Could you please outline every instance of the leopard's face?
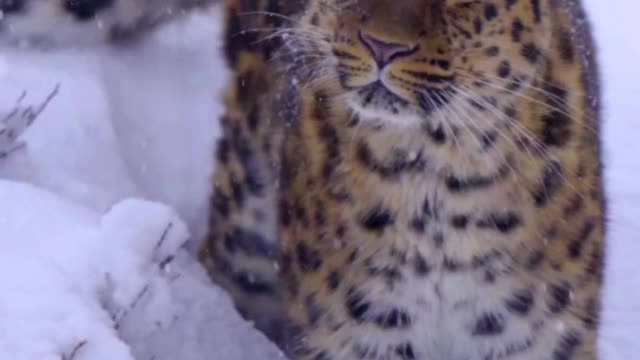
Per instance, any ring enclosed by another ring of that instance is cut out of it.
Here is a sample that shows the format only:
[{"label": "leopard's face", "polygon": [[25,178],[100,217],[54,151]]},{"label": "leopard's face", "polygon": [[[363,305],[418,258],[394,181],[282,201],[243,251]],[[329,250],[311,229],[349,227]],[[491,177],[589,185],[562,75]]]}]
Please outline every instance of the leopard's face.
[{"label": "leopard's face", "polygon": [[362,117],[400,124],[424,122],[440,119],[446,114],[458,121],[473,121],[474,111],[482,109],[501,113],[507,102],[530,84],[545,57],[545,47],[549,40],[548,6],[546,1],[515,0],[511,1],[415,0],[312,0],[291,35],[299,59],[308,73],[308,82],[338,89],[336,98],[345,100],[354,111]]}]

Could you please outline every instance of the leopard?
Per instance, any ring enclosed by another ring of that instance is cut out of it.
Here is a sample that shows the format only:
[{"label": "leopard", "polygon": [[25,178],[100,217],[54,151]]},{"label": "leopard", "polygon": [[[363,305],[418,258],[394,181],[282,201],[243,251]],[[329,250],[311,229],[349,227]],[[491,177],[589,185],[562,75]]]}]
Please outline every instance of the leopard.
[{"label": "leopard", "polygon": [[596,50],[588,17],[578,0],[225,0],[225,58],[231,72],[223,97],[222,135],[217,144],[210,205],[210,228],[200,250],[200,260],[214,281],[229,291],[238,309],[284,349],[289,358],[303,360],[541,360],[597,360],[605,251],[606,205],[603,187],[600,129],[600,91]]},{"label": "leopard", "polygon": [[[225,113],[219,121],[222,132],[215,148],[208,230],[198,256],[213,282],[228,290],[237,309],[294,359],[451,360],[597,360],[605,251],[606,203],[603,190],[600,127],[600,91],[596,50],[588,19],[580,0],[224,0],[225,28],[224,57],[231,73],[222,98]],[[215,0],[4,0],[0,2],[0,42],[16,45],[27,43],[39,45],[99,43],[134,44],[161,25],[212,5]]]}]

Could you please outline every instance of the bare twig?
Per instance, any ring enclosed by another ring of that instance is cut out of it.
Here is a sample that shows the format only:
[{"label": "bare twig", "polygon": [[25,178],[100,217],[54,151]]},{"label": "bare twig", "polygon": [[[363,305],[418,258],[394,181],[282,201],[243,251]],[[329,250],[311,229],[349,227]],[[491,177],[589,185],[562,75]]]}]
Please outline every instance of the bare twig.
[{"label": "bare twig", "polygon": [[160,239],[154,248],[154,252],[158,251],[161,247],[166,239],[170,230],[173,226],[173,224],[171,221],[166,227],[163,232]]},{"label": "bare twig", "polygon": [[[159,241],[156,245],[154,249],[154,253],[157,253],[162,246],[163,244],[166,240],[168,236],[169,232],[173,226],[173,222],[170,222],[164,230],[162,235]],[[165,270],[168,264],[172,262],[174,260],[174,256],[171,254],[159,262],[159,267],[161,270]]]},{"label": "bare twig", "polygon": [[130,312],[135,309],[140,301],[149,290],[149,286],[147,283],[142,289],[136,296],[133,301],[128,308],[122,311],[115,322],[114,329],[119,329],[121,325],[123,320],[127,317]]},{"label": "bare twig", "polygon": [[0,118],[0,126],[3,127],[0,131],[0,158],[5,158],[16,151],[26,147],[25,143],[16,140],[25,130],[33,124],[33,123],[58,93],[60,85],[56,84],[54,88],[48,95],[42,103],[34,108],[33,106],[22,107],[22,103],[26,97],[27,92],[23,91],[15,102],[14,108],[5,115],[4,117]]},{"label": "bare twig", "polygon": [[68,355],[67,354],[63,354],[62,356],[62,360],[73,360],[77,354],[80,349],[84,347],[87,343],[87,341],[85,340],[83,340],[76,345]]},{"label": "bare twig", "polygon": [[60,85],[59,83],[54,86],[54,89],[50,92],[42,103],[34,109],[31,105],[21,110],[21,106],[22,102],[26,97],[27,92],[23,91],[20,96],[16,100],[14,109],[7,114],[1,121],[6,124],[14,117],[21,113],[21,117],[27,119],[26,127],[30,126],[34,121],[44,110],[53,99],[59,93]]}]

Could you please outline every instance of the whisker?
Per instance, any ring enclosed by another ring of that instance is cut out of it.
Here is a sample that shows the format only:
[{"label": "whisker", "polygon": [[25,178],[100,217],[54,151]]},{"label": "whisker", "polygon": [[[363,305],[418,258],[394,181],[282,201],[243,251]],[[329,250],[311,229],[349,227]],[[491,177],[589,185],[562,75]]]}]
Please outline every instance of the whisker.
[{"label": "whisker", "polygon": [[[539,146],[535,149],[542,154],[543,158],[549,160],[548,165],[551,165],[553,170],[557,172],[565,181],[563,182],[573,194],[578,196],[583,200],[588,200],[588,197],[584,194],[584,190],[577,188],[569,179],[569,175],[565,172],[570,169],[561,169],[556,162],[556,157],[548,151],[547,147],[540,143],[527,129],[522,126],[514,119],[510,124],[514,130],[520,131],[522,135],[528,137],[534,146]],[[485,106],[494,110],[498,114],[502,113],[505,117],[509,117],[507,115],[501,112],[502,111],[486,101]],[[576,174],[572,174],[570,175],[576,176]],[[485,100],[481,99],[479,100],[483,101]]]},{"label": "whisker", "polygon": [[252,10],[254,11],[249,11],[239,12],[238,15],[240,16],[261,15],[265,15],[269,17],[276,17],[285,20],[290,21],[296,24],[306,26],[312,26],[314,25],[307,24],[289,16],[274,12],[261,10]]},{"label": "whisker", "polygon": [[[573,118],[572,114],[561,108],[554,106],[548,104],[538,99],[533,98],[522,93],[522,91],[514,91],[503,86],[499,86],[485,80],[484,85],[489,86],[498,90],[506,92],[511,94],[522,99],[530,101],[534,103],[542,106],[552,111],[556,111],[560,114],[569,118]],[[583,124],[584,128],[590,131],[595,134],[598,134],[598,130],[593,128],[588,123],[584,122]],[[474,80],[483,81],[476,76],[470,76],[463,74],[459,75],[465,76]],[[593,118],[590,118],[587,114],[583,114],[587,120],[593,120]]]},{"label": "whisker", "polygon": [[[461,121],[460,126],[464,127],[467,131],[469,135],[475,142],[479,149],[483,149],[483,145],[477,137],[473,133],[473,131],[469,128],[472,127],[478,132],[482,132],[482,130],[473,120],[470,115],[471,111],[469,111],[469,105],[464,102],[461,102],[459,107],[455,101],[450,104],[458,109],[458,113],[465,117],[469,122]],[[510,165],[508,160],[506,156],[501,152],[496,152],[502,159],[503,163],[507,164],[511,168],[512,172],[516,172],[512,165]],[[487,168],[492,168],[488,163],[495,161],[490,155],[486,154],[489,159],[485,159],[485,164]],[[456,91],[460,93],[463,90],[456,87]]]}]

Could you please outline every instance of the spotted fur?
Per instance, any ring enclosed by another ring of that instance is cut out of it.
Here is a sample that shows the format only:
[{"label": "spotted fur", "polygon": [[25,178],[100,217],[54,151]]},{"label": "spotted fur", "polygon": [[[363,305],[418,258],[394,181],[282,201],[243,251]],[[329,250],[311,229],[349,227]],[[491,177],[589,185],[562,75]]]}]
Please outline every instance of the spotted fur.
[{"label": "spotted fur", "polygon": [[227,0],[226,56],[234,73],[225,97],[224,134],[219,143],[211,213],[212,226],[200,256],[215,280],[227,287],[247,316],[253,318],[296,359],[309,359],[586,360],[597,359],[597,338],[604,251],[605,210],[602,187],[599,129],[599,88],[593,46],[585,15],[577,0],[343,0],[271,1]]}]

